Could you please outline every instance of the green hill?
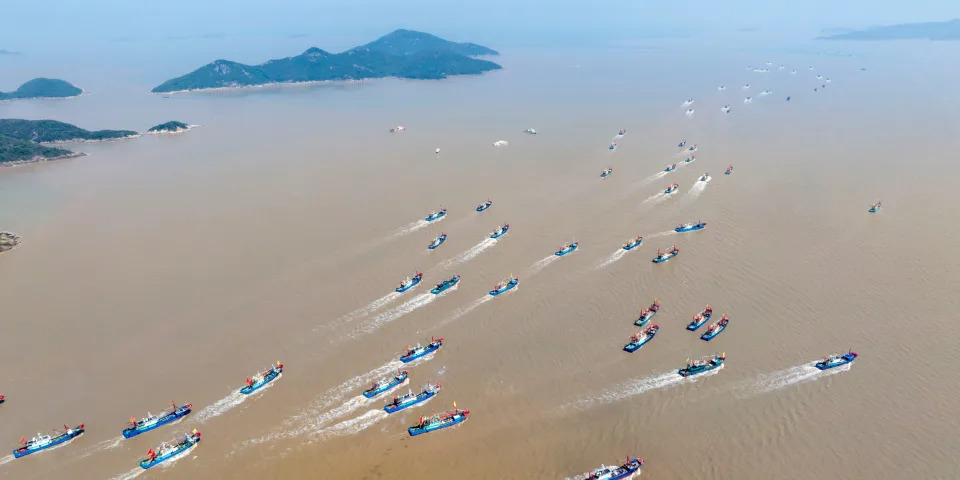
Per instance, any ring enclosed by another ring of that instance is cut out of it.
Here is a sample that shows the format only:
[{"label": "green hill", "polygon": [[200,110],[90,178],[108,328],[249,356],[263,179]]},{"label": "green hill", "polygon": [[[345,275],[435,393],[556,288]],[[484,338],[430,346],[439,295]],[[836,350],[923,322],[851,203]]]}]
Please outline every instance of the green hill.
[{"label": "green hill", "polygon": [[70,97],[80,95],[83,91],[66,81],[57,79],[40,78],[36,78],[21,85],[16,91],[7,93],[0,92],[0,100],[35,98],[57,98]]},{"label": "green hill", "polygon": [[170,92],[188,90],[328,80],[354,80],[372,78],[394,77],[416,79],[442,79],[450,75],[477,74],[502,68],[499,64],[472,57],[480,55],[498,55],[496,51],[476,44],[451,42],[429,34],[406,30],[397,30],[370,43],[335,55],[315,47],[296,56],[272,60],[259,65],[247,65],[227,60],[217,60],[183,76],[169,80],[154,88],[152,92]]},{"label": "green hill", "polygon": [[31,142],[49,142],[79,140],[103,140],[124,138],[137,135],[136,131],[122,130],[109,130],[89,131],[67,123],[51,120],[0,119],[0,135]]},{"label": "green hill", "polygon": [[152,127],[147,131],[150,133],[175,133],[187,130],[191,127],[185,123],[177,121],[169,121]]},{"label": "green hill", "polygon": [[35,143],[6,136],[0,134],[0,166],[7,164],[26,163],[37,161],[52,160],[77,155],[72,152],[61,148],[49,147],[41,145]]}]

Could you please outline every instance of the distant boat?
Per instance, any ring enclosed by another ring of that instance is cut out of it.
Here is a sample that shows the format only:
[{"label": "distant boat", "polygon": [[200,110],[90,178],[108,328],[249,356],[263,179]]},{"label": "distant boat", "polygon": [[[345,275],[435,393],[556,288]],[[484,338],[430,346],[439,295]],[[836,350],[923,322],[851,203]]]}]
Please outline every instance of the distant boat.
[{"label": "distant boat", "polygon": [[626,131],[626,129],[620,129],[618,132],[618,136],[621,136],[625,135]]},{"label": "distant boat", "polygon": [[684,377],[696,375],[718,368],[723,365],[725,358],[725,353],[724,353],[707,356],[692,362],[688,361],[686,366],[678,370],[678,374]]},{"label": "distant boat", "polygon": [[705,182],[709,180],[710,178],[708,174],[708,173],[705,172],[700,178],[699,181],[701,182]]},{"label": "distant boat", "polygon": [[490,236],[490,238],[495,239],[499,238],[504,235],[508,232],[510,227],[509,224],[505,224],[496,228]]},{"label": "distant boat", "polygon": [[616,142],[612,142],[609,146],[609,150],[615,150],[617,146]]},{"label": "distant boat", "polygon": [[407,291],[416,286],[421,282],[423,275],[424,274],[420,272],[416,272],[413,277],[409,277],[403,280],[395,290],[398,293],[402,293]]},{"label": "distant boat", "polygon": [[708,321],[712,316],[713,309],[708,303],[703,311],[694,316],[692,321],[688,324],[686,328],[691,331],[695,331]]},{"label": "distant boat", "polygon": [[676,192],[679,186],[677,183],[675,183],[671,185],[663,192],[668,195],[673,193]]},{"label": "distant boat", "polygon": [[400,356],[399,360],[404,363],[407,363],[430,354],[438,350],[442,347],[444,338],[440,337],[435,339],[431,337],[431,342],[426,346],[422,346],[418,343],[416,347],[412,348],[408,345],[406,349],[406,353]]},{"label": "distant boat", "polygon": [[555,256],[563,256],[572,252],[578,248],[579,244],[578,242],[573,242],[565,245],[559,250],[555,252]]},{"label": "distant boat", "polygon": [[634,325],[639,326],[643,326],[651,320],[658,312],[661,306],[660,302],[656,298],[653,303],[649,306],[651,307],[642,310],[638,318],[634,323]]},{"label": "distant boat", "polygon": [[[460,280],[460,275],[456,274],[449,279],[444,280],[436,285],[433,289],[431,289],[430,293],[437,295],[458,284]],[[442,338],[439,340],[442,341]]]},{"label": "distant boat", "polygon": [[730,175],[733,171],[733,166],[731,163],[728,168],[725,170],[724,174],[726,175]]},{"label": "distant boat", "polygon": [[788,95],[786,98],[786,101],[790,101],[791,99],[790,95],[789,97]]},{"label": "distant boat", "polygon": [[699,230],[703,229],[706,226],[706,222],[699,221],[695,224],[689,223],[685,223],[680,225],[674,229],[676,233],[681,233]]},{"label": "distant boat", "polygon": [[695,156],[692,155],[684,159],[684,163],[691,163],[695,161],[696,160]]},{"label": "distant boat", "polygon": [[752,98],[748,96],[744,99],[744,103],[750,103],[752,102]]},{"label": "distant boat", "polygon": [[523,133],[525,133],[535,135],[538,133],[535,129],[531,128],[529,128],[523,131]]},{"label": "distant boat", "polygon": [[421,392],[415,394],[411,391],[404,395],[394,397],[392,401],[384,406],[384,410],[388,413],[393,413],[418,404],[430,399],[439,392],[441,386],[438,382],[437,384],[427,384]]},{"label": "distant boat", "polygon": [[433,250],[437,248],[444,243],[448,234],[442,233],[432,241],[427,247],[429,250]]},{"label": "distant boat", "polygon": [[398,371],[398,374],[389,379],[382,379],[374,382],[372,386],[362,392],[362,395],[367,398],[373,398],[382,393],[393,388],[407,383],[409,376],[409,372],[405,370],[401,371]]},{"label": "distant boat", "polygon": [[870,213],[877,213],[881,208],[881,203],[878,199],[878,202],[872,205],[869,210]]},{"label": "distant boat", "polygon": [[665,169],[664,168],[664,172],[670,172],[675,170],[678,164],[674,163],[673,164],[667,165]]},{"label": "distant boat", "polygon": [[636,247],[642,244],[643,241],[642,236],[637,235],[636,239],[631,240],[624,244],[623,244],[622,248],[627,251],[631,250]]},{"label": "distant boat", "polygon": [[142,433],[155,429],[180,419],[191,412],[192,405],[188,403],[182,406],[178,406],[171,400],[171,407],[157,415],[149,414],[139,421],[135,417],[131,417],[130,426],[122,431],[123,438],[131,438]]},{"label": "distant boat", "polygon": [[687,116],[692,115],[696,112],[695,111],[692,107],[685,112]]},{"label": "distant boat", "polygon": [[719,86],[718,87],[718,91],[722,91],[726,89],[726,87],[722,85],[721,85]]},{"label": "distant boat", "polygon": [[445,216],[447,212],[446,208],[441,207],[440,211],[431,211],[428,215],[424,220],[430,222],[437,220]]},{"label": "distant boat", "polygon": [[705,333],[700,336],[701,340],[707,341],[711,340],[724,331],[728,324],[730,319],[724,314],[722,314],[721,319],[717,322],[713,324],[707,329]]},{"label": "distant boat", "polygon": [[687,141],[685,139],[678,144],[678,148],[682,148],[686,145]]},{"label": "distant boat", "polygon": [[603,171],[600,176],[602,177],[600,178],[605,178],[612,174],[613,173],[613,169],[612,168],[608,168]]},{"label": "distant boat", "polygon": [[617,466],[602,466],[588,473],[583,477],[587,480],[630,480],[640,472],[640,468],[643,464],[643,460],[639,458],[631,459],[627,456],[627,461]]},{"label": "distant boat", "polygon": [[815,363],[815,367],[821,370],[825,370],[847,364],[853,362],[858,357],[858,353],[851,351],[845,354],[840,354],[830,355],[819,362]]},{"label": "distant boat", "polygon": [[674,244],[671,250],[664,252],[658,248],[658,253],[656,257],[652,261],[655,263],[662,263],[667,261],[678,255],[679,251]]},{"label": "distant boat", "polygon": [[480,204],[476,207],[476,211],[478,212],[482,212],[489,208],[492,204],[492,200],[489,199],[485,202]]},{"label": "distant boat", "polygon": [[402,125],[398,125],[394,127],[392,127],[388,130],[392,133],[396,133],[403,132],[405,129],[406,128]]},{"label": "distant boat", "polygon": [[745,84],[742,88],[745,90],[750,88],[750,84]]},{"label": "distant boat", "polygon": [[508,142],[504,140],[499,140],[493,143],[493,146],[498,147],[503,147],[508,145]]}]

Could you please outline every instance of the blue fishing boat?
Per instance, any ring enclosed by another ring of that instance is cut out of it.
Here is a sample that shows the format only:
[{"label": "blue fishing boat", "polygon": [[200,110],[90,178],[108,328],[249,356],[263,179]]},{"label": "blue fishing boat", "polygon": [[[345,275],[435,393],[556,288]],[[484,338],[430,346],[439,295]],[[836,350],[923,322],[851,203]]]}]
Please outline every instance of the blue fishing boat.
[{"label": "blue fishing boat", "polygon": [[618,136],[621,136],[625,135],[626,131],[626,129],[620,129],[618,132]]},{"label": "blue fishing boat", "polygon": [[723,174],[728,175],[730,175],[733,171],[733,166],[734,165],[730,164]]},{"label": "blue fishing boat", "polygon": [[414,394],[411,390],[406,394],[399,396],[394,396],[393,400],[384,406],[384,410],[388,413],[393,413],[424,402],[437,394],[441,387],[439,383],[435,384],[427,384],[421,392]]},{"label": "blue fishing boat", "polygon": [[878,212],[881,208],[881,203],[879,200],[877,203],[873,204],[869,210],[870,213],[874,213]]},{"label": "blue fishing boat", "polygon": [[654,324],[643,331],[632,336],[630,342],[623,347],[625,351],[632,353],[639,349],[653,338],[660,328],[658,325]]},{"label": "blue fishing boat", "polygon": [[687,223],[682,224],[675,228],[675,232],[681,233],[699,230],[703,229],[706,225],[706,222],[699,221],[695,224]]},{"label": "blue fishing boat", "polygon": [[615,150],[617,146],[616,142],[612,142],[608,148],[610,151]]},{"label": "blue fishing boat", "polygon": [[661,305],[656,298],[649,308],[642,310],[638,318],[634,324],[637,326],[644,326],[659,311]]},{"label": "blue fishing boat", "polygon": [[396,292],[401,293],[405,292],[415,287],[422,281],[423,273],[417,272],[413,277],[409,277],[403,280],[395,290]]},{"label": "blue fishing boat", "polygon": [[266,371],[257,373],[254,377],[250,378],[251,377],[246,378],[244,386],[239,390],[241,394],[248,395],[260,389],[281,376],[283,370],[283,366],[278,360],[276,364]]},{"label": "blue fishing boat", "polygon": [[194,429],[191,433],[186,435],[176,442],[165,442],[158,446],[156,451],[151,448],[148,452],[146,458],[141,459],[139,465],[144,469],[148,469],[160,463],[178,458],[197,445],[200,441],[201,433]]},{"label": "blue fishing boat", "polygon": [[585,474],[585,480],[629,480],[640,473],[640,468],[643,464],[643,460],[639,458],[632,459],[628,456],[626,461],[617,466],[606,466],[604,465]]},{"label": "blue fishing boat", "polygon": [[440,246],[443,242],[444,243],[448,235],[444,233],[440,233],[442,234],[437,237],[429,244],[427,248],[430,250],[433,250]]},{"label": "blue fishing boat", "polygon": [[495,239],[499,238],[506,234],[510,228],[509,224],[504,224],[503,226],[497,227],[490,236],[490,238]]},{"label": "blue fishing boat", "polygon": [[485,202],[480,204],[476,207],[476,211],[478,212],[482,212],[489,208],[492,204],[492,200],[489,199]]},{"label": "blue fishing boat", "polygon": [[410,436],[414,436],[434,431],[452,426],[464,422],[469,414],[469,410],[460,410],[455,408],[454,410],[439,414],[435,414],[428,417],[420,417],[419,423],[414,426],[408,427],[408,432]]},{"label": "blue fishing boat", "polygon": [[425,217],[425,221],[430,222],[440,219],[446,215],[447,209],[442,207],[439,211],[433,211],[429,213],[427,217]]},{"label": "blue fishing boat", "polygon": [[35,437],[28,441],[22,436],[19,441],[20,447],[12,451],[15,458],[19,458],[33,453],[57,446],[68,442],[84,433],[84,425],[81,424],[71,429],[64,424],[64,431],[59,431],[55,430],[56,435],[50,435],[38,433]]},{"label": "blue fishing boat", "polygon": [[688,360],[686,365],[687,366],[678,370],[678,374],[684,377],[696,375],[718,368],[723,365],[725,358],[725,353],[709,356],[703,357],[692,362]]},{"label": "blue fishing boat", "polygon": [[431,289],[430,293],[435,294],[439,294],[448,289],[454,286],[459,282],[460,278],[459,274],[455,274],[454,276],[437,284],[433,289]]},{"label": "blue fishing boat", "polygon": [[728,323],[730,319],[724,314],[722,314],[721,319],[717,322],[711,325],[700,338],[705,341],[710,341],[718,335],[727,328]]},{"label": "blue fishing boat", "polygon": [[686,150],[689,152],[694,152],[698,150],[698,148],[696,144],[693,145]]},{"label": "blue fishing boat", "polygon": [[440,349],[444,339],[441,337],[435,339],[431,337],[431,342],[426,346],[422,346],[418,343],[415,348],[410,348],[408,344],[406,349],[406,353],[400,356],[399,360],[404,363],[408,363],[414,360],[430,354]]},{"label": "blue fishing boat", "polygon": [[502,281],[497,284],[493,290],[489,291],[490,296],[496,296],[505,292],[517,286],[519,281],[518,277],[513,276],[508,280]]},{"label": "blue fishing boat", "polygon": [[691,155],[692,156],[688,156],[684,161],[684,163],[691,163],[695,161],[696,160],[695,156]]},{"label": "blue fishing boat", "polygon": [[691,331],[695,331],[708,321],[712,315],[712,307],[708,304],[703,311],[694,316],[692,321],[688,324],[686,328]]},{"label": "blue fishing boat", "polygon": [[613,173],[613,169],[612,168],[608,168],[608,169],[603,170],[600,176],[601,178],[605,178],[607,177]]},{"label": "blue fishing boat", "polygon": [[674,171],[677,167],[677,166],[676,162],[665,167],[664,172],[669,172],[667,173]]},{"label": "blue fishing boat", "polygon": [[665,188],[664,194],[668,195],[673,193],[677,191],[679,187],[678,183],[674,183],[666,189]]},{"label": "blue fishing boat", "polygon": [[824,370],[848,364],[852,362],[858,357],[858,353],[851,351],[845,354],[837,354],[831,355],[816,363],[814,366],[820,370]]},{"label": "blue fishing boat", "polygon": [[131,438],[145,432],[152,430],[180,419],[187,415],[191,412],[192,406],[190,403],[184,405],[178,406],[171,400],[171,406],[159,414],[155,415],[149,413],[142,419],[138,420],[133,416],[131,416],[130,425],[122,431],[123,438]]},{"label": "blue fishing boat", "polygon": [[643,240],[642,236],[638,235],[634,240],[629,241],[622,245],[622,248],[627,251],[631,250],[636,247],[642,245]]},{"label": "blue fishing boat", "polygon": [[573,242],[563,246],[561,249],[555,252],[555,256],[563,256],[572,252],[578,248],[578,242]]},{"label": "blue fishing boat", "polygon": [[403,371],[398,371],[398,374],[388,380],[389,379],[382,379],[376,382],[374,382],[372,386],[364,391],[362,395],[367,398],[373,398],[380,394],[393,388],[405,384],[408,380],[409,372],[405,370]]},{"label": "blue fishing boat", "polygon": [[687,141],[685,139],[678,144],[678,148],[682,148],[686,145]]},{"label": "blue fishing boat", "polygon": [[666,252],[664,252],[658,248],[658,255],[651,260],[655,263],[660,263],[665,262],[678,255],[679,251],[674,244],[672,249]]},{"label": "blue fishing boat", "polygon": [[700,177],[699,181],[701,182],[705,182],[709,180],[711,178],[707,172],[706,172]]}]

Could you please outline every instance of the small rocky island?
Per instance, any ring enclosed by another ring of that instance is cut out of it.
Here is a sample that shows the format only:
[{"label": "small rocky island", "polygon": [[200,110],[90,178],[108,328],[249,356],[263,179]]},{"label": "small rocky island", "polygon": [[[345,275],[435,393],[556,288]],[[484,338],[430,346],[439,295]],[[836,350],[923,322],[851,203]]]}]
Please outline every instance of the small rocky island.
[{"label": "small rocky island", "polygon": [[178,121],[169,121],[150,128],[146,133],[153,134],[177,134],[185,132],[194,127],[194,126]]},{"label": "small rocky island", "polygon": [[248,65],[227,60],[217,60],[190,73],[167,81],[152,89],[154,93],[266,85],[272,84],[393,77],[411,79],[443,79],[450,75],[478,74],[502,68],[499,64],[473,57],[484,55],[499,55],[496,51],[476,44],[451,42],[426,33],[400,29],[369,43],[335,54],[313,47],[296,56],[272,60],[259,65]]},{"label": "small rocky island", "polygon": [[16,90],[12,92],[0,92],[0,100],[24,99],[35,98],[62,98],[78,96],[82,94],[83,90],[63,80],[57,79],[39,78],[35,78],[23,84]]},{"label": "small rocky island", "polygon": [[884,26],[878,26],[857,30],[818,37],[818,39],[833,40],[874,41],[924,39],[938,41],[960,41],[960,18],[947,21],[935,22],[907,23]]},{"label": "small rocky island", "polygon": [[13,248],[20,243],[20,237],[12,233],[8,232],[0,232],[0,252],[4,252]]},{"label": "small rocky island", "polygon": [[90,131],[67,123],[51,120],[0,119],[0,166],[8,166],[80,156],[84,154],[43,144],[72,141],[96,141],[129,138],[137,136],[137,132],[129,130],[106,130]]}]

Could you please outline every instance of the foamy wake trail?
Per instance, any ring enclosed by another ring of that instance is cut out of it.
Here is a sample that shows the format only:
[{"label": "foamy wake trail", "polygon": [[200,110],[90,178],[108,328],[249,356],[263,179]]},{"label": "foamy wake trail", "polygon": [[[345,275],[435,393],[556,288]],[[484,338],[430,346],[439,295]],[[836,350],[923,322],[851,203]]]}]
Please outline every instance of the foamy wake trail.
[{"label": "foamy wake trail", "polygon": [[722,364],[720,367],[702,374],[689,377],[681,377],[677,372],[673,371],[650,377],[624,382],[596,396],[583,399],[565,406],[561,410],[572,408],[583,410],[596,406],[612,403],[636,396],[649,391],[668,387],[686,382],[691,383],[697,381],[698,379],[714,375],[722,369]]},{"label": "foamy wake trail", "polygon": [[[486,302],[491,301],[494,297],[488,294],[476,300],[467,306],[459,308],[451,317],[439,324],[437,328],[444,326],[456,320],[470,312]],[[514,287],[513,289],[500,295],[500,297],[516,290],[520,287]]]},{"label": "foamy wake trail", "polygon": [[696,199],[705,189],[707,185],[713,178],[708,176],[706,181],[701,181],[698,179],[691,187],[687,194],[685,199],[688,201],[692,201]]},{"label": "foamy wake trail", "polygon": [[[388,237],[388,239],[394,239],[408,234],[416,231],[432,223],[425,220],[421,219],[414,222],[391,233]],[[439,221],[446,217],[443,217],[438,220]]]},{"label": "foamy wake trail", "polygon": [[147,471],[140,467],[137,467],[127,472],[118,475],[111,478],[110,480],[131,480],[137,477],[145,471]]},{"label": "foamy wake trail", "polygon": [[253,393],[246,395],[240,393],[239,390],[235,390],[225,397],[199,411],[194,418],[198,423],[203,423],[228,411],[244,402],[247,398],[255,396],[271,388],[282,378],[283,374],[281,372],[274,380],[268,383]]},{"label": "foamy wake trail", "polygon": [[470,260],[478,255],[485,250],[497,244],[497,239],[487,238],[476,245],[454,257],[442,263],[440,268],[444,268],[462,263]]},{"label": "foamy wake trail", "polygon": [[[419,295],[392,309],[377,316],[371,321],[357,329],[353,335],[373,332],[385,324],[393,321],[405,315],[434,301],[437,295],[429,293]],[[452,287],[449,291],[456,287]]]},{"label": "foamy wake trail", "polygon": [[345,421],[322,430],[317,431],[314,436],[324,439],[341,436],[357,434],[361,431],[366,429],[387,417],[389,414],[382,409],[369,410],[369,411],[358,417]]},{"label": "foamy wake trail", "polygon": [[641,203],[646,204],[652,202],[658,202],[663,200],[667,198],[669,196],[662,191],[661,191],[649,197]]},{"label": "foamy wake trail", "polygon": [[[121,445],[124,439],[121,435],[114,438],[105,440],[89,447],[78,457],[81,458],[85,458],[100,450],[107,450],[115,448]],[[183,417],[178,420],[179,421],[186,417]],[[0,464],[2,464],[1,460]]]},{"label": "foamy wake trail", "polygon": [[552,253],[551,255],[542,259],[531,266],[525,276],[530,276],[537,273],[550,264],[555,261],[560,257]]},{"label": "foamy wake trail", "polygon": [[0,465],[3,465],[15,459],[15,457],[11,454],[0,458]]},{"label": "foamy wake trail", "polygon": [[621,259],[627,252],[627,251],[622,248],[620,248],[609,256],[595,268],[599,269],[603,268],[612,264]]},{"label": "foamy wake trail", "polygon": [[756,379],[741,384],[738,388],[740,397],[746,397],[771,392],[795,385],[821,379],[836,374],[850,370],[851,364],[822,371],[813,366],[818,359],[794,367],[771,373],[761,375]]},{"label": "foamy wake trail", "polygon": [[647,235],[645,238],[657,238],[663,236],[672,235],[676,233],[674,230],[669,230],[667,231],[659,232]]}]

